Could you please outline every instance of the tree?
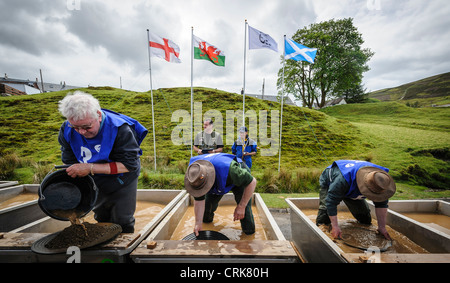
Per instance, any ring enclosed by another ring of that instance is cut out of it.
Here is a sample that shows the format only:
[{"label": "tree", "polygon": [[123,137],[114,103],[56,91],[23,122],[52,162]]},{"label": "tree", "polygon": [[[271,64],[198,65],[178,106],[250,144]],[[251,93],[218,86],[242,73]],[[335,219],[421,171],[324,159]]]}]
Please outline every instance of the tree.
[{"label": "tree", "polygon": [[[374,54],[370,49],[362,49],[361,46],[364,42],[362,36],[353,24],[353,18],[347,18],[349,19],[333,20],[313,24],[297,31],[292,38],[295,41],[309,47],[318,49],[314,64],[302,61],[286,60],[284,72],[284,84],[285,94],[291,94],[303,101],[303,105],[312,108],[315,101],[319,107],[323,107],[328,97],[333,96],[341,96],[350,93],[355,93],[360,92],[363,73],[369,70],[367,63]],[[282,82],[283,68],[280,68],[278,75],[277,89],[282,89],[283,80]]]}]

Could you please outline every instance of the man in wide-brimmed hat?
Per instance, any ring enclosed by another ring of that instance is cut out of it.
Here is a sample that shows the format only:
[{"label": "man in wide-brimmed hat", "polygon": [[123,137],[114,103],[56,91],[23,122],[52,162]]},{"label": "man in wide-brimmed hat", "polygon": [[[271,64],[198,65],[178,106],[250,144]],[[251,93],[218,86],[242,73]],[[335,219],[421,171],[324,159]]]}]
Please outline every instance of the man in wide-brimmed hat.
[{"label": "man in wide-brimmed hat", "polygon": [[320,178],[320,202],[319,209],[316,221],[317,225],[331,223],[332,227],[331,233],[334,238],[339,238],[341,234],[337,218],[337,206],[343,200],[352,214],[360,223],[367,224],[371,224],[371,217],[369,208],[365,198],[373,201],[378,224],[378,232],[382,234],[387,239],[391,240],[385,226],[389,198],[393,196],[396,190],[395,182],[392,177],[388,174],[389,169],[369,162],[356,160],[338,160],[324,170]]},{"label": "man in wide-brimmed hat", "polygon": [[197,237],[199,232],[202,228],[202,222],[209,223],[213,221],[215,211],[221,198],[230,191],[234,194],[237,205],[233,217],[234,220],[240,220],[242,229],[245,234],[249,235],[255,233],[255,227],[253,215],[251,207],[251,199],[256,186],[256,180],[250,173],[250,171],[242,160],[231,154],[219,153],[195,156],[191,158],[188,168],[186,172],[184,181],[187,192],[194,197],[194,205],[195,223],[194,232]]}]

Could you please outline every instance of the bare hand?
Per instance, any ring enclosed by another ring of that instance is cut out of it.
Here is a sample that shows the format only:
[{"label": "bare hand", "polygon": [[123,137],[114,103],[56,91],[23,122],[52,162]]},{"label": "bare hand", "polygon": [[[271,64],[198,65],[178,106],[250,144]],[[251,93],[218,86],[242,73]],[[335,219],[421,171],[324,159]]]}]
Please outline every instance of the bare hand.
[{"label": "bare hand", "polygon": [[377,232],[381,234],[388,240],[392,240],[389,234],[386,229],[387,228],[379,228],[378,227]]},{"label": "bare hand", "polygon": [[245,216],[245,207],[242,207],[238,205],[235,210],[234,213],[234,217],[233,221],[240,220],[244,218]]},{"label": "bare hand", "polygon": [[78,163],[72,165],[66,169],[67,174],[72,178],[88,176],[86,175],[90,174],[90,167],[91,165],[87,163]]},{"label": "bare hand", "polygon": [[334,239],[338,239],[341,238],[342,234],[342,232],[339,226],[335,227],[332,227],[332,229],[331,233]]},{"label": "bare hand", "polygon": [[196,224],[194,228],[194,232],[195,236],[198,236],[199,235],[199,231],[203,230],[202,229],[202,224],[200,223],[198,224]]}]

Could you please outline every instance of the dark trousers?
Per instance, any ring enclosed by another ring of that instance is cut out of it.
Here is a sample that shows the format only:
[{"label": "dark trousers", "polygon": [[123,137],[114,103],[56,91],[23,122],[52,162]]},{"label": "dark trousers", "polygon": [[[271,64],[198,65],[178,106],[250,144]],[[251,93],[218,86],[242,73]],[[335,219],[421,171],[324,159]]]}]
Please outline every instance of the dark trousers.
[{"label": "dark trousers", "polygon": [[[341,187],[348,186],[345,179],[340,171],[336,165],[336,167],[328,168],[324,170],[320,178],[320,182],[321,188],[319,194],[320,201],[319,206],[318,214],[316,220],[316,225],[325,224],[330,224],[330,220],[327,211],[326,203],[326,199],[328,194],[328,190],[331,185]],[[370,213],[370,209],[365,199],[354,200],[349,198],[343,198],[344,203],[345,203],[349,210],[355,218],[359,222],[363,224],[371,224],[372,219]]]},{"label": "dark trousers", "polygon": [[[212,222],[214,218],[214,213],[217,209],[219,202],[224,195],[219,195],[207,194],[205,201],[205,210],[203,218],[203,222],[208,223]],[[252,197],[246,206],[245,211],[245,217],[240,220],[242,230],[245,234],[250,235],[255,233],[255,224],[253,215],[252,210]],[[232,190],[235,200],[237,204],[240,202],[245,188],[239,187],[234,187]]]},{"label": "dark trousers", "polygon": [[134,215],[136,208],[136,199],[138,178],[137,177],[127,185],[111,193],[105,194],[100,188],[96,205],[93,211],[95,212],[94,218],[99,222],[104,222],[115,223],[121,225],[123,233],[133,233],[134,231],[135,220]]}]

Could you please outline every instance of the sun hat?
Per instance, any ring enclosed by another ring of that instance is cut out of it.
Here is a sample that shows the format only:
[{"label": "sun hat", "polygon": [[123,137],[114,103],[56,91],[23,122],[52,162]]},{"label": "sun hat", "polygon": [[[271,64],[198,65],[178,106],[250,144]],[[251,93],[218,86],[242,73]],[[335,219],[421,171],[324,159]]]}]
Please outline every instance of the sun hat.
[{"label": "sun hat", "polygon": [[187,169],[184,180],[185,186],[186,191],[194,197],[199,197],[205,195],[212,187],[215,181],[215,169],[212,163],[206,160],[197,160],[190,165]]},{"label": "sun hat", "polygon": [[396,186],[394,180],[388,173],[381,169],[376,167],[368,166],[360,168],[356,175],[356,181],[359,189],[362,194],[371,200],[376,202],[380,202],[388,200],[389,198],[393,196],[396,190]]}]

